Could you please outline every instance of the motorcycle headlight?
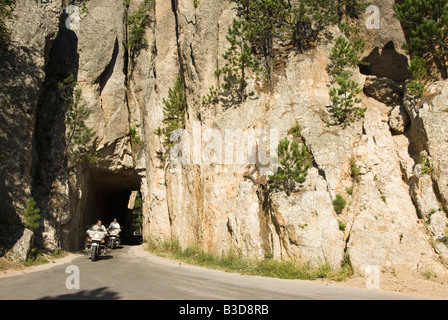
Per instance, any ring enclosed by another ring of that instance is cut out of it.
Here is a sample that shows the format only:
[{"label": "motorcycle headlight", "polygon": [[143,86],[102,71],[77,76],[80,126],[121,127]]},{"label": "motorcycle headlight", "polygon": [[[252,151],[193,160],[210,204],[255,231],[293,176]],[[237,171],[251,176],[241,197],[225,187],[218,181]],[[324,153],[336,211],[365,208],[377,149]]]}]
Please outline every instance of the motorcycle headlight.
[{"label": "motorcycle headlight", "polygon": [[99,233],[94,233],[93,238],[96,239],[100,239],[100,237],[101,237]]}]

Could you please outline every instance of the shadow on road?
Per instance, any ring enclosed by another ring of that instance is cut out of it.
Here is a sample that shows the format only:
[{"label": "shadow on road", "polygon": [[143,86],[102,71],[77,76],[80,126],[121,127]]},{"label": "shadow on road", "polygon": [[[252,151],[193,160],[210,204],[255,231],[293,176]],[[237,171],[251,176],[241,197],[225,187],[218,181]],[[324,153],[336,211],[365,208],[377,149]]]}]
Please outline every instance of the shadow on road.
[{"label": "shadow on road", "polygon": [[113,255],[108,254],[104,254],[104,255],[97,256],[97,259],[100,260],[109,260],[114,258]]},{"label": "shadow on road", "polygon": [[69,294],[60,295],[52,297],[49,296],[41,298],[40,300],[116,300],[121,298],[118,293],[110,290],[106,287],[96,289],[92,290],[83,290],[75,293]]}]

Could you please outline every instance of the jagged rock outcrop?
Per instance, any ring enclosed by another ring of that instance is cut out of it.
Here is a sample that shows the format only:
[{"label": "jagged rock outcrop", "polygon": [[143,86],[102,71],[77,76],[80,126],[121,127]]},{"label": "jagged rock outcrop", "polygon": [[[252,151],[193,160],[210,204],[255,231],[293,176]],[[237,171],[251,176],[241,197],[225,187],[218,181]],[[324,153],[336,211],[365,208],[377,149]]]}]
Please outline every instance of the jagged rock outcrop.
[{"label": "jagged rock outcrop", "polygon": [[[21,212],[31,195],[34,137],[34,129],[38,102],[45,77],[45,68],[51,44],[57,35],[60,10],[51,3],[44,7],[24,0],[16,0],[15,21],[9,21],[8,27],[11,31],[13,44],[9,46],[0,45],[1,55],[0,69],[2,74],[0,96],[0,190],[1,211],[0,233],[0,255],[12,249],[16,241],[20,241],[22,235],[29,233],[23,230]],[[22,253],[14,251],[10,254],[20,256]],[[23,249],[28,246],[18,246]]]},{"label": "jagged rock outcrop", "polygon": [[[143,231],[145,237],[158,240],[177,239],[181,245],[198,244],[217,254],[233,249],[250,258],[290,259],[329,264],[335,268],[348,258],[357,272],[363,273],[367,265],[384,266],[402,265],[419,270],[429,266],[441,273],[447,256],[445,232],[448,190],[445,128],[447,83],[442,81],[430,87],[429,94],[421,102],[407,101],[402,105],[402,83],[410,76],[406,73],[408,58],[400,48],[404,35],[400,25],[391,15],[393,1],[377,1],[389,30],[363,30],[369,41],[365,59],[370,67],[356,72],[355,77],[366,90],[362,103],[367,109],[364,118],[345,128],[334,124],[329,93],[333,84],[327,70],[331,48],[340,31],[335,27],[312,49],[301,53],[283,48],[279,52],[273,93],[268,91],[250,75],[246,102],[229,104],[225,99],[213,104],[201,103],[210,86],[219,87],[220,81],[213,72],[224,63],[222,56],[228,46],[226,38],[228,26],[237,13],[235,2],[214,0],[199,1],[197,6],[190,0],[168,1],[157,0],[144,36],[148,45],[131,59],[125,44],[128,36],[126,17],[143,1],[130,1],[128,6],[120,0],[89,0],[79,22],[79,29],[65,31],[64,5],[60,7],[50,2],[29,5],[35,18],[25,20],[25,5],[18,0],[16,31],[8,51],[21,50],[37,68],[18,69],[2,61],[1,68],[10,71],[11,77],[2,88],[2,117],[11,121],[2,123],[2,149],[18,145],[11,155],[1,150],[2,175],[0,199],[7,199],[12,221],[29,197],[34,195],[42,210],[44,224],[39,232],[43,244],[50,249],[62,245],[72,249],[81,242],[85,224],[107,210],[133,190],[140,190],[143,202]],[[61,173],[58,169],[63,145],[55,133],[63,129],[63,111],[52,103],[47,66],[56,62],[73,72],[92,114],[87,123],[97,132],[91,144],[100,155],[98,162]],[[267,183],[268,152],[276,147],[274,140],[288,135],[288,130],[297,123],[302,127],[300,141],[306,145],[313,159],[313,166],[299,191],[288,198],[284,192],[271,189]],[[163,121],[163,101],[179,75],[185,85],[187,102],[186,124],[179,147],[183,145],[182,162],[168,162],[160,158],[161,138],[153,132]],[[433,171],[419,174],[419,154],[425,150],[432,160]],[[332,202],[339,193],[348,203],[341,213],[336,213]],[[8,135],[20,122],[26,120],[18,135]],[[28,79],[17,84],[18,70],[22,70]],[[14,97],[13,89],[19,87],[28,94]],[[141,142],[132,138],[131,128],[140,135]],[[354,176],[351,166],[353,161],[360,171]],[[43,25],[37,24],[47,15],[52,16]],[[238,159],[238,145],[244,157]],[[36,121],[48,127],[35,126]],[[34,172],[28,159],[33,159]]]},{"label": "jagged rock outcrop", "polygon": [[306,261],[316,265],[327,263],[334,268],[339,268],[344,258],[346,243],[344,232],[339,227],[338,218],[334,213],[331,197],[327,190],[323,177],[318,174],[317,170],[312,170],[307,180],[305,190],[289,197],[282,193],[276,193],[271,196],[270,214],[272,219],[271,226],[273,258],[288,260]]},{"label": "jagged rock outcrop", "polygon": [[[416,101],[409,99],[405,100],[404,106],[410,118],[410,126],[409,139],[415,149],[417,165],[411,186],[411,195],[423,222],[427,223],[436,250],[441,256],[445,264],[447,260],[446,242],[447,236],[446,220],[448,189],[447,157],[446,153],[448,142],[446,138],[446,123],[448,116],[446,100],[448,96],[448,81],[442,81],[430,85],[427,89],[427,94],[423,99]],[[430,161],[422,163],[422,156]]]}]

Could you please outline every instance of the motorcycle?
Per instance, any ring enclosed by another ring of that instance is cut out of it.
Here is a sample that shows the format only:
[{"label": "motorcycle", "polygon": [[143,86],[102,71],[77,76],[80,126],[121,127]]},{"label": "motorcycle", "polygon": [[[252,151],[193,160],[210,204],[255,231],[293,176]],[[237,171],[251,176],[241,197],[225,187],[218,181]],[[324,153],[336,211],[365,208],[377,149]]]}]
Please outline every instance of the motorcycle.
[{"label": "motorcycle", "polygon": [[121,241],[119,233],[121,232],[121,229],[117,228],[109,228],[108,230],[109,234],[108,241],[108,246],[112,249],[121,244]]},{"label": "motorcycle", "polygon": [[95,228],[91,228],[85,232],[89,235],[88,236],[86,240],[86,249],[89,253],[90,251],[91,260],[94,261],[98,258],[97,257],[104,253],[106,253],[106,240],[107,232],[93,229]]}]

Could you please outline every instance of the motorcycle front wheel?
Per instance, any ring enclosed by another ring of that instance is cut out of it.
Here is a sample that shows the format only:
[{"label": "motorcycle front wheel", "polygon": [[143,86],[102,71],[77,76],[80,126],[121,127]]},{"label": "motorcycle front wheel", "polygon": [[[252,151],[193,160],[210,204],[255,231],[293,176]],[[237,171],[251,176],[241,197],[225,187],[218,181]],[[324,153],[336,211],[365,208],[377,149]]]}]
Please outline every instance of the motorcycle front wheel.
[{"label": "motorcycle front wheel", "polygon": [[91,261],[95,261],[96,260],[97,250],[96,246],[92,246],[91,251],[92,249],[91,254]]}]

